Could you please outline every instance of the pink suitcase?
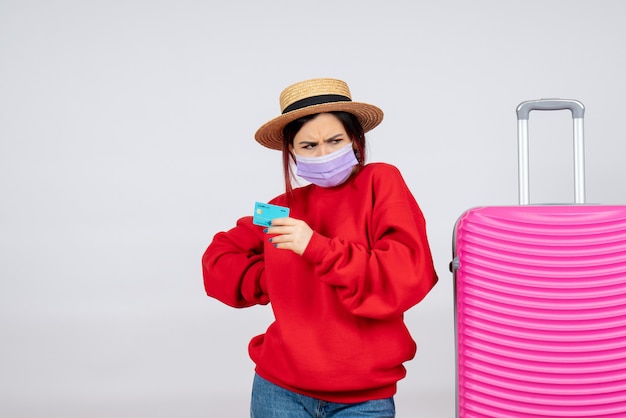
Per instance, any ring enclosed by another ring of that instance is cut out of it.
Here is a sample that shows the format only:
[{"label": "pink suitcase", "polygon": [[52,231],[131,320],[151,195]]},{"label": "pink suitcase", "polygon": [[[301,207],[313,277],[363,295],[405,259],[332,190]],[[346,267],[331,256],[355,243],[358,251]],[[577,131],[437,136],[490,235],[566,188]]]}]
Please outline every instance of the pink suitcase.
[{"label": "pink suitcase", "polygon": [[[518,119],[519,191],[520,206],[482,207],[467,210],[457,221],[454,232],[451,270],[454,274],[457,387],[457,418],[579,417],[610,418],[626,417],[626,206],[601,206],[584,204],[583,105],[575,100],[542,100],[522,102],[517,109]],[[570,109],[574,122],[575,205],[529,205],[528,151],[528,118],[531,110],[555,110]]]}]

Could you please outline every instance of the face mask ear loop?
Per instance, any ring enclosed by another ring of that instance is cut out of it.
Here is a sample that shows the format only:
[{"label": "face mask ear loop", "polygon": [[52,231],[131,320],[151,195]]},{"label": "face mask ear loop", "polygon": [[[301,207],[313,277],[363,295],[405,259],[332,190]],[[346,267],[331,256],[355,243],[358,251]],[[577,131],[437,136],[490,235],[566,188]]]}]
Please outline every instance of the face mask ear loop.
[{"label": "face mask ear loop", "polygon": [[361,157],[361,153],[358,147],[357,147],[353,149],[354,151],[355,156],[359,164],[359,165],[363,165],[363,162]]}]

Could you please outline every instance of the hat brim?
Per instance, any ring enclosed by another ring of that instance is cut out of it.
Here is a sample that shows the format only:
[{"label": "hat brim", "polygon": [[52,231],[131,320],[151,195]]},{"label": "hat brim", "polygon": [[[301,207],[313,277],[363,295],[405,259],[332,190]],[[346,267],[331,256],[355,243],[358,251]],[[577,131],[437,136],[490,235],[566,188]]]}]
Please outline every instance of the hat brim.
[{"label": "hat brim", "polygon": [[382,110],[376,106],[370,104],[357,102],[348,101],[346,102],[335,102],[319,104],[301,108],[279,116],[271,120],[260,127],[255,134],[256,141],[268,148],[276,150],[282,150],[283,144],[283,129],[289,123],[299,118],[307,115],[337,111],[343,111],[355,115],[361,124],[365,133],[379,125],[382,121],[384,115]]}]

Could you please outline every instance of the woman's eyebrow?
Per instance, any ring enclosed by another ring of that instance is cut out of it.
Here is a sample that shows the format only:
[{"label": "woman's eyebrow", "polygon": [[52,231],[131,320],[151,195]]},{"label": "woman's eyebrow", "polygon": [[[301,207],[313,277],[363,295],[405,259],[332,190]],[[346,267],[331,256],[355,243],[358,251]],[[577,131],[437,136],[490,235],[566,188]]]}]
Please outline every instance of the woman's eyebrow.
[{"label": "woman's eyebrow", "polygon": [[296,147],[300,148],[317,147],[319,143],[318,141],[308,140],[302,140],[300,141],[294,142],[293,146]]},{"label": "woman's eyebrow", "polygon": [[340,133],[338,134],[337,134],[329,138],[324,140],[326,142],[330,142],[335,140],[342,136],[342,134]]}]

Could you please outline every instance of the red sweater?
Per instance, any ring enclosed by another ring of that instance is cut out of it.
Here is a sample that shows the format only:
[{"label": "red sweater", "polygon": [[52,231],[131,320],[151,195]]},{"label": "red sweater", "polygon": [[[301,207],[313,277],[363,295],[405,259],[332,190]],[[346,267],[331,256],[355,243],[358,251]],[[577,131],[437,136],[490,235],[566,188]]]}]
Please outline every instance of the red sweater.
[{"label": "red sweater", "polygon": [[[395,395],[397,382],[406,375],[403,362],[414,358],[416,346],[403,321],[403,313],[423,299],[437,281],[427,237],[423,215],[398,170],[393,165],[374,163],[367,165],[345,183],[332,189],[311,185],[295,189],[290,205],[290,216],[304,221],[315,231],[303,255],[299,256],[291,251],[274,248],[261,227],[252,224],[252,217],[241,218],[234,229],[216,234],[202,258],[204,281],[207,294],[231,306],[240,307],[271,303],[275,319],[264,334],[254,337],[249,344],[249,353],[259,375],[280,386],[298,393],[332,402],[350,403],[389,397]],[[287,196],[281,195],[270,203],[287,206]]]}]

